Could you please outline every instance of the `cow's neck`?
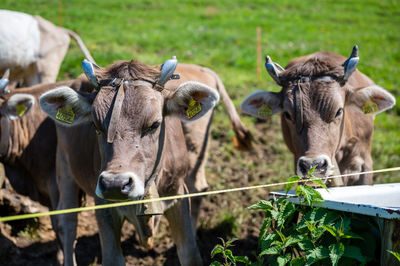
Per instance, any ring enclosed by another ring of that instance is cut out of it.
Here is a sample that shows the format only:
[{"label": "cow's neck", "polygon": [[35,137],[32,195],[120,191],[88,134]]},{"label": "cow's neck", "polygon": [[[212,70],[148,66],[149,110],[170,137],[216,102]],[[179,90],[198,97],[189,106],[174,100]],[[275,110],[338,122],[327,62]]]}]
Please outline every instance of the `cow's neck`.
[{"label": "cow's neck", "polygon": [[[21,119],[11,121],[7,118],[2,117],[1,122],[0,152],[0,157],[2,161],[10,163],[14,163],[16,160],[20,159],[24,152],[27,147],[31,142],[37,129],[46,117],[35,109],[36,110],[31,110],[31,113],[27,115],[36,114],[34,119],[31,117],[25,117]],[[32,108],[40,108],[35,106]]]}]

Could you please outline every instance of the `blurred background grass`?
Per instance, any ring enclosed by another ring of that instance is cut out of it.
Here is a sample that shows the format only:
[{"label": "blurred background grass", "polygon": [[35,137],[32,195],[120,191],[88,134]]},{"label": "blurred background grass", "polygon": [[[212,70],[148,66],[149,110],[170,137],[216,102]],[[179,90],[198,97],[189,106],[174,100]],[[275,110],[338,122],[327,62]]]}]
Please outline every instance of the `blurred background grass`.
[{"label": "blurred background grass", "polygon": [[[390,91],[399,102],[400,66],[400,37],[398,28],[400,24],[400,2],[396,0],[328,1],[285,0],[281,1],[179,1],[175,0],[161,1],[137,0],[133,1],[77,0],[52,1],[44,0],[2,0],[0,8],[14,10],[39,15],[55,23],[79,33],[99,65],[106,66],[117,60],[134,58],[150,64],[159,64],[174,55],[182,62],[198,64],[212,68],[219,74],[237,107],[247,94],[257,89],[280,90],[262,68],[261,80],[257,80],[256,28],[260,27],[262,31],[261,40],[263,57],[268,53],[275,61],[284,66],[293,58],[321,50],[328,50],[348,57],[354,44],[359,46],[361,59],[358,68],[373,79],[376,83]],[[211,177],[210,182],[213,187],[226,187],[234,176],[243,172],[235,172],[234,167],[244,170],[250,176],[249,183],[264,183],[278,181],[293,174],[293,160],[282,140],[278,116],[266,121],[266,126],[258,126],[253,118],[243,116],[243,120],[255,135],[258,142],[256,148],[267,150],[266,152],[259,151],[256,155],[235,151],[230,140],[233,135],[227,117],[220,104],[217,109],[212,130],[213,140],[218,140],[211,150],[208,172]],[[398,129],[400,109],[398,105],[393,109],[377,116],[375,122],[375,133],[373,145],[374,169],[400,166],[400,133]],[[74,78],[82,72],[80,66],[82,55],[74,41],[62,65],[59,80]],[[400,182],[400,173],[378,174],[376,182]],[[230,161],[233,168],[219,166]]]}]

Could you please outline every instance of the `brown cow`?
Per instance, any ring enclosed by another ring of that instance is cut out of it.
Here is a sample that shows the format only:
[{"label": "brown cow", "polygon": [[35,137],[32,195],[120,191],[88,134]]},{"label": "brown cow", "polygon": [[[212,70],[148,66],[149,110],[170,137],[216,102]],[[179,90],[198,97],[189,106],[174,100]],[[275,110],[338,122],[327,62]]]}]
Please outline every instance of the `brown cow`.
[{"label": "brown cow", "polygon": [[[376,114],[392,107],[395,103],[394,97],[384,89],[374,84],[372,80],[357,70],[358,56],[358,49],[356,45],[347,61],[345,57],[329,52],[319,52],[292,60],[284,69],[267,57],[266,67],[271,76],[283,88],[279,93],[272,92],[258,91],[251,94],[241,103],[242,112],[258,117],[281,112],[282,130],[286,144],[294,155],[295,170],[298,176],[305,176],[313,166],[317,166],[314,172],[317,176],[332,175],[336,164],[342,174],[372,170],[371,145],[373,130],[373,121]],[[372,184],[372,173],[343,178],[343,185]]]},{"label": "brown cow", "polygon": [[94,61],[88,50],[79,36],[75,33],[67,29],[55,25],[39,16],[32,16],[24,13],[6,10],[0,10],[0,74],[10,68],[10,82],[8,89],[16,88],[18,82],[22,82],[23,86],[30,86],[41,83],[50,83],[55,82],[60,67],[69,46],[70,38],[73,38],[78,44],[85,57],[94,63]]},{"label": "brown cow", "polygon": [[[33,200],[37,201],[50,209],[56,209],[58,204],[59,194],[56,178],[56,150],[57,144],[55,124],[41,109],[37,102],[40,95],[49,90],[62,85],[69,86],[83,90],[89,90],[92,86],[88,81],[86,77],[83,76],[75,80],[50,84],[42,84],[16,90],[14,90],[9,94],[0,94],[0,115],[1,119],[0,136],[0,162],[5,166],[5,173],[10,183],[17,193],[28,196]],[[57,234],[56,216],[51,216],[53,227]],[[6,85],[0,79],[0,84]],[[0,87],[1,92],[5,87]]]},{"label": "brown cow", "polygon": [[[97,205],[112,200],[129,200],[141,198],[155,186],[155,194],[162,196],[188,193],[185,187],[185,178],[190,192],[204,190],[207,186],[204,174],[204,165],[207,149],[208,134],[211,120],[212,111],[219,98],[219,93],[211,87],[219,88],[223,97],[227,96],[221,81],[215,73],[208,69],[192,65],[178,66],[177,71],[181,76],[180,80],[170,81],[164,90],[164,85],[173,75],[177,60],[169,60],[161,67],[152,67],[133,60],[118,62],[104,69],[88,63],[83,64],[88,77],[98,88],[95,92],[88,94],[75,91],[65,86],[57,88],[42,95],[40,101],[41,108],[57,122],[58,147],[57,152],[57,175],[60,179],[60,202],[63,208],[76,207],[78,190],[75,182],[88,194],[94,196]],[[137,217],[137,206],[96,211],[102,247],[102,264],[107,265],[125,265],[120,244],[120,229],[125,219],[134,224],[143,244],[150,244],[154,221],[151,216]],[[162,203],[162,208],[169,222],[173,238],[177,246],[178,256],[182,265],[202,265],[202,260],[197,247],[190,217],[188,200],[175,200]],[[64,248],[65,265],[70,265],[74,262],[72,250],[76,232],[76,214],[61,215],[59,224]],[[241,127],[234,129],[250,140],[235,111],[230,116],[232,124]],[[198,211],[194,211],[194,221]],[[223,101],[230,102],[229,98]]]}]

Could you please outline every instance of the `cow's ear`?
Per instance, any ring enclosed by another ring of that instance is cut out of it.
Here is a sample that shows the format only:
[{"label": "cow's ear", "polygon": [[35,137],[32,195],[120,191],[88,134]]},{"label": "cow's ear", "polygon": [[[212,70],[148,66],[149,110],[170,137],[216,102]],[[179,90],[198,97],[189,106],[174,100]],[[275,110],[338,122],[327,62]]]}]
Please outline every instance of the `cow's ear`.
[{"label": "cow's ear", "polygon": [[51,90],[41,95],[39,99],[39,103],[43,111],[51,118],[56,122],[63,125],[67,126],[71,126],[79,124],[90,119],[91,115],[92,105],[90,97],[80,94],[74,90],[66,86],[62,86]]},{"label": "cow's ear", "polygon": [[279,93],[264,91],[259,90],[254,92],[247,96],[245,100],[241,104],[241,111],[249,115],[260,118],[265,118],[271,115],[282,111],[281,104],[281,98]]},{"label": "cow's ear", "polygon": [[6,104],[5,113],[9,119],[14,120],[22,118],[23,116],[27,114],[34,105],[35,103],[35,97],[29,94],[18,93],[13,95],[9,98],[9,99]]},{"label": "cow's ear", "polygon": [[347,102],[347,106],[357,109],[365,114],[375,115],[388,109],[392,108],[395,104],[395,99],[392,94],[387,91],[381,87],[376,85],[372,85],[364,88],[353,91],[351,91]]},{"label": "cow's ear", "polygon": [[180,85],[173,94],[167,97],[165,105],[165,115],[175,115],[183,121],[187,122],[196,120],[200,118],[206,114],[215,107],[219,100],[219,96],[218,92],[214,89],[202,83],[194,81],[189,81]]}]

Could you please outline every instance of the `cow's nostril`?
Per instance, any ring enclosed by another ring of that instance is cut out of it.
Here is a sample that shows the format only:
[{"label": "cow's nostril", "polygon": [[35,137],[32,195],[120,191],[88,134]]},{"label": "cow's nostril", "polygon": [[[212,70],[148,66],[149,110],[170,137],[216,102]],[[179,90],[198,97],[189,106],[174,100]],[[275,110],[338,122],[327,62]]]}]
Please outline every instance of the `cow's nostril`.
[{"label": "cow's nostril", "polygon": [[318,163],[318,168],[320,168],[320,170],[325,171],[327,169],[328,165],[327,159],[326,161],[325,159],[323,160]]},{"label": "cow's nostril", "polygon": [[124,184],[123,185],[121,189],[121,192],[124,193],[130,193],[132,191],[133,183],[133,178],[129,177],[126,183]]},{"label": "cow's nostril", "polygon": [[299,162],[299,166],[302,173],[305,174],[306,174],[310,167],[310,165],[304,160],[300,160]]}]

